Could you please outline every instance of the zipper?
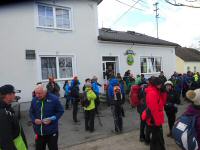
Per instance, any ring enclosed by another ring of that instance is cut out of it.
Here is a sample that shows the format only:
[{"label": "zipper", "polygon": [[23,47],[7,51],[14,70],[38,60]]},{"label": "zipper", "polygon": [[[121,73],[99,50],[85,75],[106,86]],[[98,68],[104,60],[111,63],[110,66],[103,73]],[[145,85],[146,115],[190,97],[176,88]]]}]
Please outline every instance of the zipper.
[{"label": "zipper", "polygon": [[[43,111],[44,105],[44,101],[42,99],[41,112],[41,122],[43,119]],[[41,123],[40,131],[42,136],[43,136],[43,124]]]}]

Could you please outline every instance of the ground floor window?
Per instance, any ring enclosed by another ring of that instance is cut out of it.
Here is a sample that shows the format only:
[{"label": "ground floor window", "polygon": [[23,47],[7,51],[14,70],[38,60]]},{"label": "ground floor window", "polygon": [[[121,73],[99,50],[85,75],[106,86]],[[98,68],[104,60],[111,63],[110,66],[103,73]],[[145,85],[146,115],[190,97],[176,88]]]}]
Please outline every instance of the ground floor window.
[{"label": "ground floor window", "polygon": [[65,79],[72,78],[74,74],[73,58],[75,58],[72,56],[42,56],[40,57],[41,61],[41,74],[42,80],[44,80],[48,79],[49,76],[52,76],[56,78],[57,79]]},{"label": "ground floor window", "polygon": [[141,73],[154,73],[159,72],[161,71],[161,67],[162,61],[161,57],[141,57],[140,59],[141,69]]}]

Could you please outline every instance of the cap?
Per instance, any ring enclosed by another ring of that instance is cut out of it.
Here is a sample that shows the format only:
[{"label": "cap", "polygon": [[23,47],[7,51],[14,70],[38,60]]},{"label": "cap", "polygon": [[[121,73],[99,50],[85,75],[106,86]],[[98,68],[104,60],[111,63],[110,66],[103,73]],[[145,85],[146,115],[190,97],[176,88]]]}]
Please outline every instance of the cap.
[{"label": "cap", "polygon": [[14,93],[16,93],[16,91],[14,87],[15,86],[13,86],[9,84],[5,85],[4,85],[0,87],[0,94],[3,95]]},{"label": "cap", "polygon": [[173,87],[173,83],[171,81],[167,81],[163,84],[166,85],[172,85]]},{"label": "cap", "polygon": [[193,102],[194,105],[199,106],[200,106],[200,89],[195,89],[197,90],[190,90],[186,93],[186,97]]}]

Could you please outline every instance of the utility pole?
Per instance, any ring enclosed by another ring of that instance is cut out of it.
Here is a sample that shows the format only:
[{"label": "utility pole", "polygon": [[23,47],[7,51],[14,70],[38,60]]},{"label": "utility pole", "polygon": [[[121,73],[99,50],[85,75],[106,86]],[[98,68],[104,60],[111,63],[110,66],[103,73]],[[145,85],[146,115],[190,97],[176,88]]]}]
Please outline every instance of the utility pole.
[{"label": "utility pole", "polygon": [[160,3],[157,2],[153,5],[155,6],[155,10],[154,10],[156,13],[155,17],[156,19],[157,34],[157,38],[159,38],[158,35],[158,22],[159,16],[158,9],[159,11],[158,4]]}]

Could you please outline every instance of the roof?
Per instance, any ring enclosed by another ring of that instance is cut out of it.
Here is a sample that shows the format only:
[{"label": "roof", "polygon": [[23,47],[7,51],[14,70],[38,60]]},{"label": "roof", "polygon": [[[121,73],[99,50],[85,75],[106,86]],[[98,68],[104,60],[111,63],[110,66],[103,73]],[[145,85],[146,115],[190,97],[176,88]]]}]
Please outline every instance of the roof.
[{"label": "roof", "polygon": [[[17,2],[23,2],[32,1],[30,0],[0,0],[0,5],[2,5],[12,3],[17,3],[15,2],[19,3]],[[104,0],[92,0],[98,3],[99,4]]]},{"label": "roof", "polygon": [[184,60],[185,61],[189,61],[193,62],[196,61],[200,61],[200,51],[197,50],[192,48],[181,47],[177,47],[175,50],[176,56],[177,56]]},{"label": "roof", "polygon": [[143,34],[132,31],[126,31],[128,32],[112,30],[109,28],[101,28],[103,29],[99,29],[99,33],[98,40],[103,41],[119,42],[130,43],[144,44],[157,45],[175,46],[179,46],[178,44],[163,40],[153,37]]}]

